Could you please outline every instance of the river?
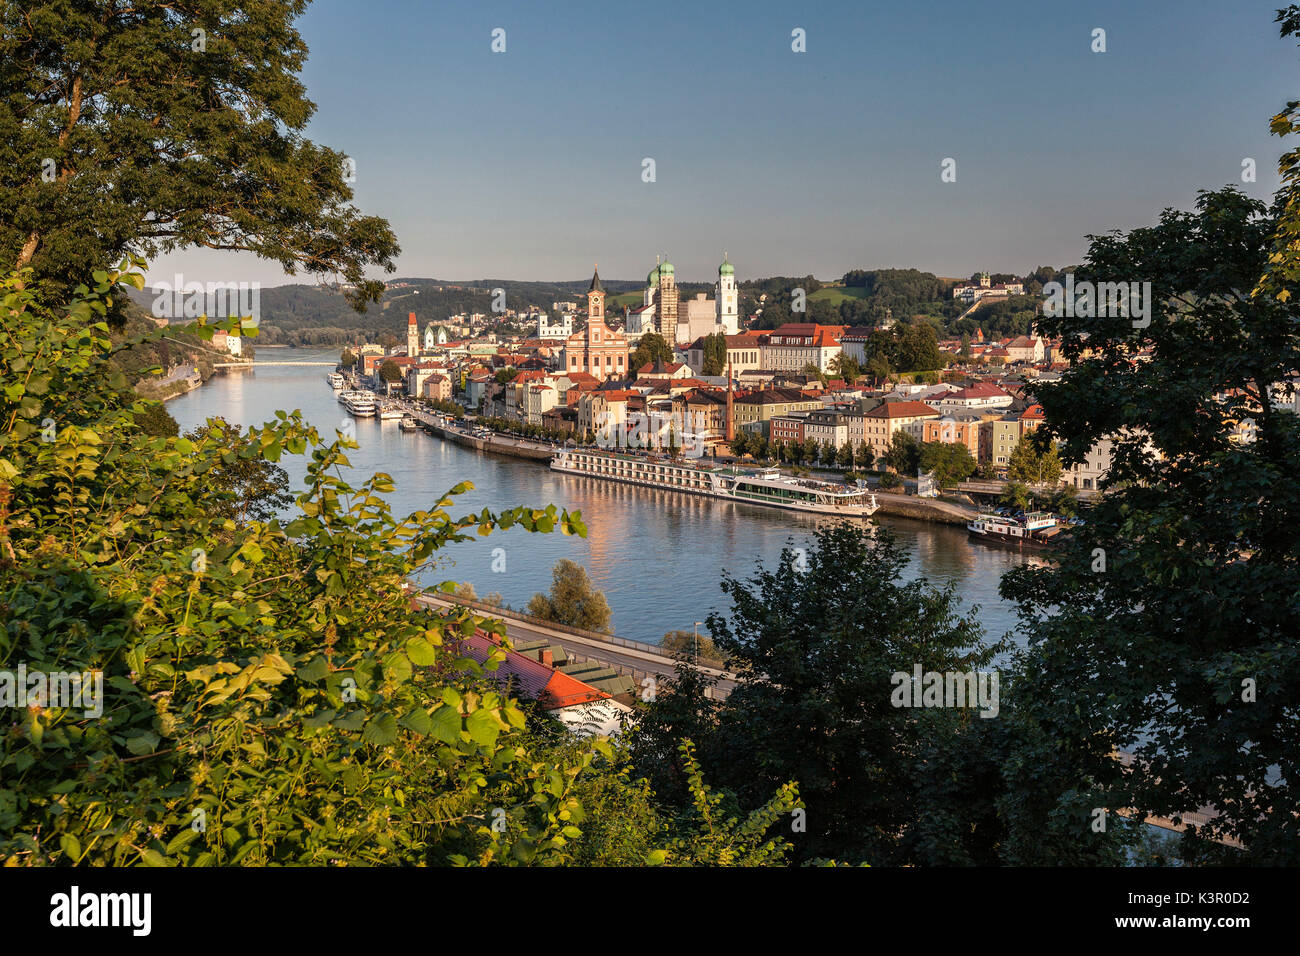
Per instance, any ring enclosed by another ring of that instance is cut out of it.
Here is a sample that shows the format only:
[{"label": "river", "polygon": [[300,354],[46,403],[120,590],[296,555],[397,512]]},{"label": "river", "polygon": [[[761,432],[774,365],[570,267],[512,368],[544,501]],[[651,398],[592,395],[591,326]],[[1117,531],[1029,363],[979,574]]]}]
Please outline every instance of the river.
[{"label": "river", "polygon": [[[306,420],[328,436],[345,421],[355,421],[358,449],[348,453],[359,480],[378,470],[391,474],[397,487],[388,500],[398,515],[428,507],[459,481],[474,484],[448,511],[453,515],[523,505],[539,508],[550,504],[580,512],[588,530],[586,538],[513,529],[449,547],[443,566],[424,583],[446,580],[469,581],[480,596],[497,591],[511,607],[522,608],[535,592],[549,590],[553,564],[566,557],[583,565],[611,605],[613,631],[623,637],[657,644],[668,630],[688,630],[710,611],[730,606],[719,585],[723,569],[742,579],[751,574],[758,559],[773,565],[785,544],[805,545],[818,519],[794,513],[553,473],[541,463],[477,452],[420,432],[402,432],[395,422],[350,418],[325,380],[327,367],[268,367],[215,376],[202,387],[170,401],[166,406],[185,432],[214,415],[244,426],[270,421],[278,410],[300,410]],[[978,606],[986,634],[992,640],[1016,629],[1015,608],[996,593],[1001,573],[1026,560],[1015,551],[972,543],[964,529],[893,517],[878,517],[912,557],[907,577],[924,576],[936,585],[954,585],[964,607]],[[262,348],[258,361],[335,361],[339,350]],[[280,463],[290,475],[295,492],[301,488],[307,456],[284,455]]]}]

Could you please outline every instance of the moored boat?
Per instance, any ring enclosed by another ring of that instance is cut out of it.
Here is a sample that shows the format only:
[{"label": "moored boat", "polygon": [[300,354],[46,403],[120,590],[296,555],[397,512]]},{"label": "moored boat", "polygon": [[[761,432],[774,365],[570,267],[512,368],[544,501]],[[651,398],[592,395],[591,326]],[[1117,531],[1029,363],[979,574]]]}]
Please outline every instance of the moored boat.
[{"label": "moored boat", "polygon": [[349,412],[356,417],[373,417],[376,413],[375,394],[367,390],[350,390],[342,393],[340,399]]},{"label": "moored boat", "polygon": [[1055,516],[1044,512],[1031,512],[1020,515],[1010,516],[989,513],[981,514],[967,524],[968,530],[972,537],[988,542],[1007,544],[1020,547],[1051,547],[1062,533]]},{"label": "moored boat", "polygon": [[868,517],[878,509],[876,498],[862,487],[783,475],[777,468],[747,468],[714,465],[704,462],[582,449],[563,449],[552,458],[550,467],[556,471],[740,502],[832,516]]},{"label": "moored boat", "polygon": [[332,372],[327,374],[326,378],[331,388],[337,391],[343,389],[345,382],[343,375],[337,372]]}]

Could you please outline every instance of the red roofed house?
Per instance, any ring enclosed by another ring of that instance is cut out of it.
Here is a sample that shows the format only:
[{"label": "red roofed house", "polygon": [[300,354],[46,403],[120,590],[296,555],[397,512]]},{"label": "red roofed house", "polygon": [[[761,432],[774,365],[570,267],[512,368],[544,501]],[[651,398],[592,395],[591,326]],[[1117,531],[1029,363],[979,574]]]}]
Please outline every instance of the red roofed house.
[{"label": "red roofed house", "polygon": [[922,421],[939,418],[941,413],[936,409],[922,402],[913,401],[885,402],[863,415],[863,431],[862,440],[877,460],[888,452],[895,432],[904,431],[920,441]]},{"label": "red roofed house", "polygon": [[619,716],[631,709],[611,698],[610,694],[591,686],[552,665],[550,648],[542,648],[537,659],[520,652],[502,648],[497,637],[477,630],[473,635],[457,642],[459,651],[483,664],[494,658],[501,661],[494,669],[485,668],[486,673],[499,684],[503,692],[537,701],[542,708],[575,730],[579,727],[603,734],[616,732],[619,726]]},{"label": "red roofed house", "polygon": [[948,414],[965,411],[974,411],[978,412],[1006,410],[1012,403],[1014,398],[1004,390],[992,384],[981,382],[950,393],[942,397],[938,403],[938,407],[943,413]]},{"label": "red roofed house", "polygon": [[647,363],[636,371],[636,379],[659,380],[685,379],[692,377],[692,370],[688,365],[681,363],[664,363],[661,359],[653,363]]}]

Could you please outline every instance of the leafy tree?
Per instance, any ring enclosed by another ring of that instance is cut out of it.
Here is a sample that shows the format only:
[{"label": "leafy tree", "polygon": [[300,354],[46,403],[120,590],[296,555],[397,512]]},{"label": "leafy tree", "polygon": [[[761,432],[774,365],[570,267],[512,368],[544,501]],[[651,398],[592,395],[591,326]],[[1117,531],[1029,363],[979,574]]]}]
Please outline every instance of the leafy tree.
[{"label": "leafy tree", "polygon": [[716,333],[703,338],[703,361],[702,374],[709,376],[719,376],[725,372],[727,351],[726,336],[722,333]]},{"label": "leafy tree", "polygon": [[[1018,601],[1029,644],[1018,663],[1017,700],[1053,747],[1017,750],[1023,764],[1034,763],[1039,801],[1015,822],[1013,849],[1019,859],[1036,860],[1035,839],[1078,837],[1091,807],[1127,807],[1171,817],[1208,804],[1219,814],[1205,826],[1189,826],[1179,847],[1187,860],[1239,860],[1277,865],[1300,863],[1300,808],[1290,769],[1300,763],[1294,704],[1300,693],[1300,608],[1300,539],[1293,526],[1300,507],[1300,422],[1273,402],[1274,389],[1300,367],[1300,331],[1292,304],[1296,257],[1265,205],[1231,188],[1200,194],[1193,212],[1164,210],[1154,226],[1092,238],[1080,279],[1098,283],[1150,277],[1153,291],[1150,318],[1045,316],[1043,334],[1061,337],[1072,368],[1035,392],[1045,411],[1047,435],[1062,442],[1062,459],[1078,462],[1101,437],[1114,440],[1114,455],[1103,495],[1051,567],[1018,569],[1003,579],[1003,594]],[[1254,442],[1234,441],[1236,423],[1247,416],[1257,423]],[[1278,293],[1245,296],[1266,274]],[[1218,835],[1239,839],[1245,850],[1232,851],[1211,840]],[[1116,749],[1135,755],[1129,767],[1113,759]],[[1144,347],[1152,360],[1131,360]]]},{"label": "leafy tree", "polygon": [[345,348],[342,352],[340,358],[340,363],[344,370],[351,370],[356,367],[359,361],[358,356],[350,349]]},{"label": "leafy tree", "polygon": [[404,376],[402,370],[396,363],[391,360],[385,360],[381,365],[379,371],[379,377],[381,381],[388,383],[393,383],[400,382]]},{"label": "leafy tree", "polygon": [[544,620],[597,632],[609,633],[611,611],[603,593],[594,589],[586,571],[582,566],[568,559],[559,559],[553,570],[553,584],[549,594],[536,593],[527,606],[528,613]]},{"label": "leafy tree", "polygon": [[399,247],[386,220],[360,215],[353,205],[346,156],[302,136],[315,109],[298,78],[308,52],[293,22],[306,8],[305,0],[259,4],[226,0],[128,4],[67,4],[45,0],[8,8],[0,24],[0,84],[5,104],[0,117],[0,262],[13,269],[32,268],[36,291],[60,302],[93,270],[132,251],[150,256],[188,246],[253,252],[290,270],[343,278],[352,288],[344,294],[357,309],[379,298],[384,284],[365,275],[375,265],[391,272]]},{"label": "leafy tree", "polygon": [[[763,807],[774,779],[795,779],[807,808],[808,833],[795,837],[794,856],[802,861],[827,856],[884,863],[909,860],[899,837],[915,824],[920,749],[954,733],[960,718],[949,708],[904,709],[893,705],[891,674],[927,670],[959,670],[982,667],[991,659],[973,615],[959,616],[952,590],[938,591],[922,580],[902,581],[908,557],[887,532],[871,531],[846,521],[820,528],[806,554],[787,547],[777,567],[769,569],[760,562],[748,582],[724,574],[723,590],[731,599],[730,613],[709,615],[708,629],[740,681],[727,700],[711,705],[715,720],[694,725],[702,763],[713,781],[736,795],[740,809]],[[683,718],[705,706],[681,699],[671,685],[646,710],[652,717],[661,706]]]},{"label": "leafy tree", "polygon": [[918,442],[912,435],[902,430],[893,432],[889,449],[883,457],[888,467],[892,468],[898,473],[904,475],[915,476],[920,462],[920,450]]},{"label": "leafy tree", "polygon": [[1027,485],[1017,481],[1008,481],[998,499],[1001,504],[1019,509],[1023,511],[1029,510],[1033,501],[1033,496]]},{"label": "leafy tree", "polygon": [[863,373],[862,367],[856,359],[846,354],[841,353],[830,360],[830,371],[850,384],[856,381]]},{"label": "leafy tree", "polygon": [[248,521],[268,522],[288,509],[294,501],[289,491],[289,477],[284,469],[256,453],[251,435],[243,435],[239,427],[230,424],[221,418],[213,418],[204,426],[188,432],[185,438],[196,445],[205,443],[229,450],[231,454],[212,466],[207,476],[214,499],[209,506],[214,515],[229,517],[241,525]]},{"label": "leafy tree", "polygon": [[690,630],[675,630],[664,634],[660,647],[672,656],[698,658],[709,661],[723,661],[723,656],[707,634],[698,634]]},{"label": "leafy tree", "polygon": [[647,332],[639,340],[636,348],[629,358],[629,365],[628,370],[629,376],[634,378],[639,370],[646,365],[661,361],[666,364],[673,362],[675,353],[672,345],[666,341],[662,335],[656,332]]},{"label": "leafy tree", "polygon": [[[0,655],[45,672],[101,672],[112,705],[7,709],[0,741],[0,855],[19,864],[376,864],[563,860],[583,818],[570,782],[592,769],[599,752],[587,748],[574,764],[549,764],[528,735],[525,714],[495,688],[486,668],[462,650],[460,635],[497,626],[464,612],[413,612],[406,582],[429,567],[442,548],[503,526],[582,533],[581,520],[564,513],[523,509],[450,518],[451,496],[404,519],[392,515],[384,498],[393,483],[382,473],[353,486],[342,478],[346,440],[327,445],[298,415],[281,414],[235,451],[214,427],[198,440],[147,435],[135,420],[145,406],[125,393],[121,373],[104,360],[112,346],[105,320],[120,273],[107,273],[63,314],[42,307],[22,277],[5,280],[0,311],[0,376],[23,387],[0,392]],[[271,461],[314,449],[293,520],[236,524],[222,511],[229,499],[212,479],[213,470],[243,455]],[[494,806],[505,809],[513,828],[496,835],[480,823]],[[47,415],[58,423],[56,441],[44,441],[40,424]],[[206,828],[192,828],[196,810],[203,811]]]},{"label": "leafy tree", "polygon": [[866,373],[874,380],[880,382],[886,381],[892,377],[893,373],[888,356],[882,353],[871,356],[868,360],[866,367]]},{"label": "leafy tree", "polygon": [[1035,485],[1055,485],[1061,480],[1062,464],[1055,443],[1049,441],[1045,445],[1034,439],[1039,430],[1021,436],[1009,459],[1007,473],[1009,479],[1026,482]]},{"label": "leafy tree", "polygon": [[936,442],[921,443],[919,451],[919,470],[926,472],[932,472],[936,481],[944,488],[949,488],[970,477],[976,471],[976,462],[966,445],[955,442]]},{"label": "leafy tree", "polygon": [[136,421],[146,434],[158,437],[176,437],[179,433],[179,425],[167,410],[165,405],[160,401],[152,401],[146,403],[142,411],[135,416]]}]

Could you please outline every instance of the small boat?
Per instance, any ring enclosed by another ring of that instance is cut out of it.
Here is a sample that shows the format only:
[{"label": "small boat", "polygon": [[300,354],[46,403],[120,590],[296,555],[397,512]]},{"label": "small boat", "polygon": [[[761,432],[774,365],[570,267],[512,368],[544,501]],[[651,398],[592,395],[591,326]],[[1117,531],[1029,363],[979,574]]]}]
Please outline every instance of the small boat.
[{"label": "small boat", "polygon": [[980,514],[966,525],[971,536],[984,541],[1008,544],[1021,547],[1049,547],[1055,543],[1053,539],[1058,536],[1058,522],[1056,516],[1043,512],[1031,512],[1012,516],[993,513]]},{"label": "small boat", "polygon": [[404,431],[413,431],[418,429],[418,424],[414,418],[408,413],[403,415],[399,423],[399,428]]},{"label": "small boat", "polygon": [[378,411],[378,416],[381,421],[388,421],[401,420],[405,414],[401,408],[395,404],[390,402],[385,402],[380,405]]}]

